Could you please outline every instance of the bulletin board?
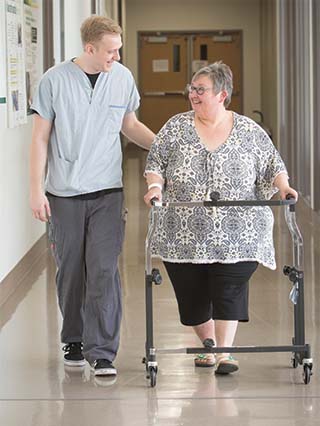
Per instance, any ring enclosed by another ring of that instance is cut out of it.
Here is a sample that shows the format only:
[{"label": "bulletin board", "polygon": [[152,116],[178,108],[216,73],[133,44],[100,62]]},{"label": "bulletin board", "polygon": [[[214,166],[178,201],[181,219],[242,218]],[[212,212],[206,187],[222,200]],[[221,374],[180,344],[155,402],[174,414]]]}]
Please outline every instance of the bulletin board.
[{"label": "bulletin board", "polygon": [[7,93],[6,84],[6,52],[5,31],[3,30],[5,27],[5,2],[0,0],[0,104],[6,104],[6,91]]},{"label": "bulletin board", "polygon": [[[8,121],[8,127],[13,128],[18,126],[27,122],[27,115],[31,112],[30,108],[35,87],[40,77],[42,70],[41,64],[39,67],[39,61],[41,45],[39,37],[41,21],[41,0],[5,0],[5,18],[6,70],[7,79],[6,84],[7,113]],[[2,86],[0,90],[4,90]]]}]

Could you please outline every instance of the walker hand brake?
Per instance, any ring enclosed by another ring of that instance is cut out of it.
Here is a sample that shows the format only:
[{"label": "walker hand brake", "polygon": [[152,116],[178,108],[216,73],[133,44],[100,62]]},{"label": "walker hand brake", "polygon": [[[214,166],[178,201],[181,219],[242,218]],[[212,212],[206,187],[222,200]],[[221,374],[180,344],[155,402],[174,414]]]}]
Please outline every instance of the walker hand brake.
[{"label": "walker hand brake", "polygon": [[299,295],[299,291],[298,282],[296,282],[292,288],[289,295],[289,300],[295,305],[297,304]]}]

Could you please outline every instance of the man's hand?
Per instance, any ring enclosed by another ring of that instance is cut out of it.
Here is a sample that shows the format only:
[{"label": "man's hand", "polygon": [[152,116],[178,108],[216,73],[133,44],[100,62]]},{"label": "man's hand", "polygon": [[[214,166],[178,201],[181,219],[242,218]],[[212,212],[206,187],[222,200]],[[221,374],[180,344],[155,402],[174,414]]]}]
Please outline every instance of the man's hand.
[{"label": "man's hand", "polygon": [[34,218],[44,222],[47,222],[51,215],[51,212],[49,202],[47,198],[44,194],[40,192],[41,193],[31,194],[30,199],[30,205]]}]

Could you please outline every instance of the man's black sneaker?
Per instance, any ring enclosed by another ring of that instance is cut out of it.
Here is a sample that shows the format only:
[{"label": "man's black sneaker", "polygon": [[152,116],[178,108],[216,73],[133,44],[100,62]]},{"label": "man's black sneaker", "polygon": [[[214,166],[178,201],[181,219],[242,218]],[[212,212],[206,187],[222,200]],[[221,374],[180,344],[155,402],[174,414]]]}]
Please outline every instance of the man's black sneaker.
[{"label": "man's black sneaker", "polygon": [[91,369],[94,373],[95,376],[113,376],[117,374],[116,368],[112,365],[112,363],[105,359],[99,359],[95,361],[94,361],[92,365],[91,364]]},{"label": "man's black sneaker", "polygon": [[81,342],[76,342],[72,343],[68,343],[61,349],[65,352],[64,357],[64,361],[65,365],[73,367],[80,367],[85,365],[86,363],[82,352],[83,346]]}]

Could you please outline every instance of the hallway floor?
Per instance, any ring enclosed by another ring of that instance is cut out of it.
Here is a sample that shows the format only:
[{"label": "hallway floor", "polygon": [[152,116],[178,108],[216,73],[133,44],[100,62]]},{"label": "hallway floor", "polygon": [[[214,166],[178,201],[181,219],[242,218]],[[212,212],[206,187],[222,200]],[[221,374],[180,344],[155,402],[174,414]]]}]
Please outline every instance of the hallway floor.
[{"label": "hallway floor", "polygon": [[[57,305],[54,279],[56,267],[48,250],[36,263],[22,285],[0,310],[0,426],[111,426],[182,425],[203,426],[214,424],[221,426],[243,425],[258,426],[304,426],[319,425],[320,409],[319,349],[320,289],[320,219],[300,202],[298,207],[297,220],[304,237],[305,269],[306,340],[311,346],[314,367],[310,385],[303,384],[301,365],[296,369],[291,368],[290,353],[259,354],[235,354],[240,363],[240,371],[232,375],[217,377],[211,368],[194,368],[192,355],[176,354],[157,354],[159,369],[156,388],[150,388],[141,359],[144,355],[145,333],[144,271],[144,241],[147,229],[147,210],[142,201],[146,186],[142,175],[146,154],[130,144],[125,149],[125,179],[126,203],[129,211],[125,242],[120,263],[123,288],[123,318],[120,350],[115,363],[118,373],[117,379],[92,377],[88,364],[84,369],[66,369],[63,364],[59,336],[61,320]],[[282,266],[292,262],[291,239],[283,217],[283,210],[279,209],[275,211],[276,220],[275,233],[278,270],[272,271],[260,266],[250,284],[250,322],[239,326],[236,345],[290,345],[292,336],[293,306],[288,297],[292,286],[282,273]],[[179,323],[177,308],[172,289],[162,266],[157,262],[163,274],[163,284],[154,289],[154,324],[156,348],[172,348],[198,346],[199,342],[190,330]]]}]

